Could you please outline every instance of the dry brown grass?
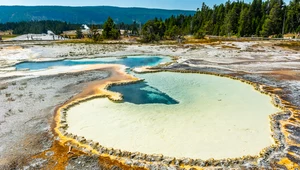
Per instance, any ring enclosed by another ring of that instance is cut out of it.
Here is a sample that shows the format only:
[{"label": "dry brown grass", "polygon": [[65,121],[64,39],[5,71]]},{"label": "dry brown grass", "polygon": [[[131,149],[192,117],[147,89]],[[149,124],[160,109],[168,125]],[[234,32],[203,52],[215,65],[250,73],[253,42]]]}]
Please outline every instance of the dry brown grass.
[{"label": "dry brown grass", "polygon": [[72,39],[63,41],[59,41],[56,43],[62,43],[60,44],[67,43],[73,43],[77,44],[75,43],[82,44],[132,44],[135,42],[130,42],[122,40],[124,39],[118,40],[109,40],[95,41],[91,39],[86,38],[84,39]]},{"label": "dry brown grass", "polygon": [[233,46],[226,45],[222,45],[222,48],[225,49],[233,49],[240,50],[240,48]]},{"label": "dry brown grass", "polygon": [[285,39],[287,37],[297,37],[297,34],[293,33],[287,33],[289,34],[284,34]]},{"label": "dry brown grass", "polygon": [[242,42],[257,41],[257,39],[247,38],[228,37],[215,37],[211,38],[207,37],[204,39],[195,39],[194,37],[188,36],[190,37],[185,37],[185,39],[186,39],[184,43],[189,44],[221,44],[223,42]]},{"label": "dry brown grass", "polygon": [[300,42],[299,41],[295,42],[297,41],[293,42],[282,42],[274,45],[281,47],[290,49],[298,51],[300,51]]},{"label": "dry brown grass", "polygon": [[84,39],[71,39],[63,41],[59,41],[58,43],[98,43],[96,42],[91,39],[86,38]]},{"label": "dry brown grass", "polygon": [[6,85],[0,85],[0,91],[3,90],[7,89],[9,87]]},{"label": "dry brown grass", "polygon": [[5,40],[17,37],[19,35],[2,35],[2,40]]}]

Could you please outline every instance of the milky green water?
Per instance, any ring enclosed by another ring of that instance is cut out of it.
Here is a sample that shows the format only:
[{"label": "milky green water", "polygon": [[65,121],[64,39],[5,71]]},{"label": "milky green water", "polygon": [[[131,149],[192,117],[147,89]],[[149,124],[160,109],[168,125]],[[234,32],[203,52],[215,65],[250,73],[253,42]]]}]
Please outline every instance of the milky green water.
[{"label": "milky green water", "polygon": [[141,104],[136,104],[128,102],[122,103],[114,103],[105,98],[103,99],[95,99],[81,104],[72,108],[68,112],[67,121],[69,125],[68,132],[91,139],[98,142],[104,146],[134,152],[136,151],[148,154],[162,154],[168,156],[198,158],[205,159],[214,158],[218,159],[232,157],[239,157],[245,155],[256,155],[264,148],[273,144],[275,142],[271,139],[268,115],[280,111],[271,104],[271,98],[254,90],[252,86],[231,79],[208,75],[173,73],[163,72],[161,73],[141,74],[136,76],[145,79],[147,84],[159,90],[178,102],[178,104],[165,104],[161,103]]}]

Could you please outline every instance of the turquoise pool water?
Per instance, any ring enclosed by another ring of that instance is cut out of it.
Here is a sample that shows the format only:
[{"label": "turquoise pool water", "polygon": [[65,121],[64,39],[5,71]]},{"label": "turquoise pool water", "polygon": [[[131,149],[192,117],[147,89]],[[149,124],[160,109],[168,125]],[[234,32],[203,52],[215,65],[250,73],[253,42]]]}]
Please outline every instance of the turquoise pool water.
[{"label": "turquoise pool water", "polygon": [[271,98],[257,91],[250,85],[232,79],[209,75],[176,73],[168,72],[159,72],[161,73],[138,74],[134,75],[145,80],[145,82],[133,85],[116,86],[109,89],[121,92],[124,96],[125,103],[114,103],[106,98],[96,99],[82,103],[73,107],[68,111],[67,122],[69,126],[68,132],[93,140],[104,146],[134,152],[140,152],[148,154],[161,154],[174,157],[185,157],[206,159],[213,158],[217,159],[238,157],[246,155],[256,155],[264,148],[273,144],[274,142],[270,134],[269,119],[269,115],[281,111],[271,104]]},{"label": "turquoise pool water", "polygon": [[46,69],[51,67],[62,66],[86,65],[95,64],[121,64],[131,68],[139,67],[144,66],[155,66],[161,63],[170,62],[171,58],[167,57],[155,56],[129,56],[125,58],[122,58],[111,57],[103,58],[88,59],[70,60],[55,61],[39,62],[25,62],[14,65],[17,70],[25,69],[36,70]]}]

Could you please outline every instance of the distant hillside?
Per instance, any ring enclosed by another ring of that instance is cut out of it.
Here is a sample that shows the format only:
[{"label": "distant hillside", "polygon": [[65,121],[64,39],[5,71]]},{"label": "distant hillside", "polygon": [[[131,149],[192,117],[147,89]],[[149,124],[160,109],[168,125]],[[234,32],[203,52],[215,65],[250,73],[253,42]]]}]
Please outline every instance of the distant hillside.
[{"label": "distant hillside", "polygon": [[140,8],[125,8],[105,6],[87,7],[77,7],[55,6],[0,6],[0,23],[13,22],[26,21],[53,20],[57,20],[75,23],[98,24],[102,24],[106,20],[108,16],[112,17],[115,22],[122,22],[130,24],[135,20],[144,23],[148,20],[156,17],[164,19],[168,18],[172,15],[178,15],[182,14],[187,15],[194,15],[195,11],[173,10],[154,9]]}]

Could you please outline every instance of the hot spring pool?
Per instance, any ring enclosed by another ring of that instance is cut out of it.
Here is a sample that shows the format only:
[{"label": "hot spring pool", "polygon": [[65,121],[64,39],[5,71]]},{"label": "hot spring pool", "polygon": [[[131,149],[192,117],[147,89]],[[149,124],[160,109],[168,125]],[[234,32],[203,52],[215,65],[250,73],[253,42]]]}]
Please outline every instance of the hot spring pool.
[{"label": "hot spring pool", "polygon": [[112,57],[101,58],[87,59],[67,60],[55,61],[35,62],[25,62],[14,65],[17,70],[27,69],[32,70],[38,70],[47,69],[52,67],[65,66],[83,65],[102,64],[121,64],[131,68],[139,67],[144,66],[155,66],[161,63],[171,62],[171,57],[151,56],[130,56],[122,58]]},{"label": "hot spring pool", "polygon": [[269,120],[268,116],[279,111],[276,107],[271,104],[271,98],[254,90],[252,86],[232,79],[208,75],[196,74],[189,74],[165,72],[160,73],[142,74],[135,75],[146,80],[143,82],[132,85],[114,86],[109,90],[121,92],[124,96],[124,103],[114,103],[106,98],[96,99],[82,103],[73,107],[68,111],[67,120],[69,127],[67,132],[93,140],[106,147],[136,152],[136,151],[148,154],[161,154],[174,157],[185,157],[205,159],[214,158],[218,159],[222,158],[237,157],[245,155],[256,155],[264,148],[273,144],[274,142],[270,134]]}]

